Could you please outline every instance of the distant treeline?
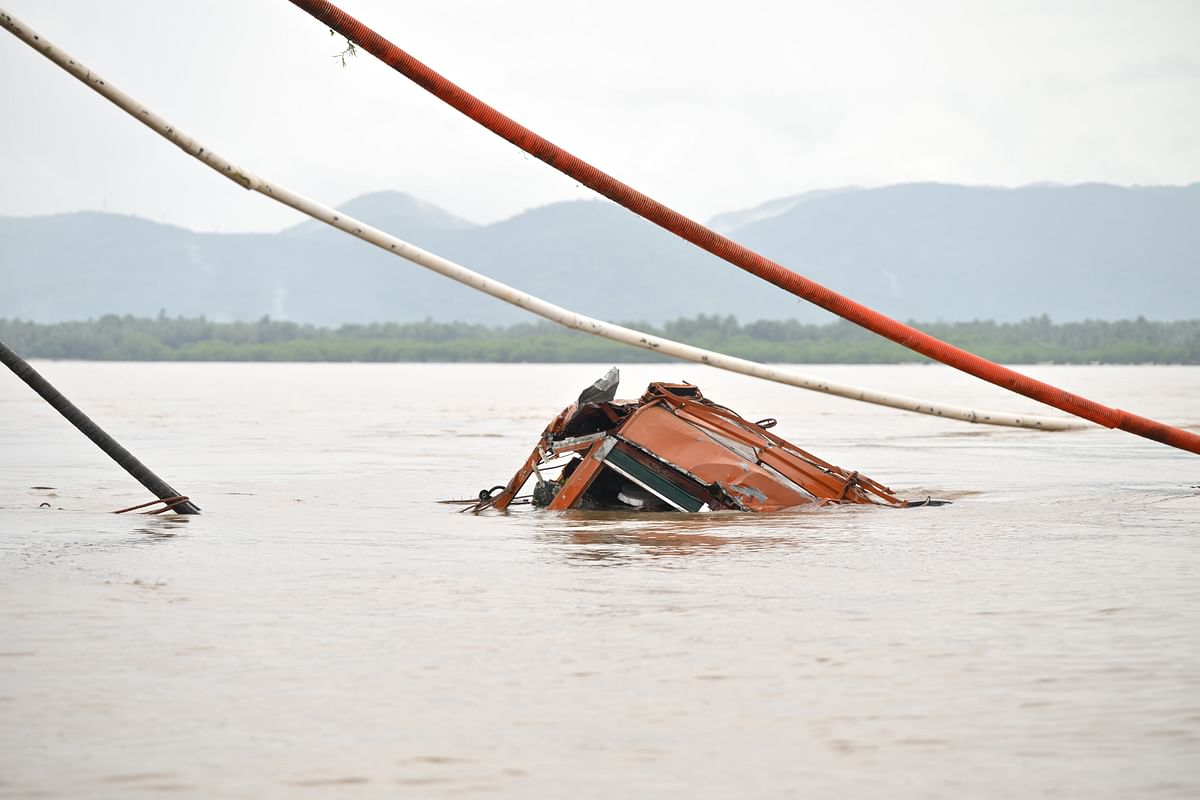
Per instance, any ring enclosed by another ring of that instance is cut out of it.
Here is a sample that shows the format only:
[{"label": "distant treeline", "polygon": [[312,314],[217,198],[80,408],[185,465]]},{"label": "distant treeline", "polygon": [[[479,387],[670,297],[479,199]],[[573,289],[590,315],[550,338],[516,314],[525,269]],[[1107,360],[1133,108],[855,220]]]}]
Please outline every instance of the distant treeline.
[{"label": "distant treeline", "polygon": [[[0,318],[0,340],[27,357],[58,359],[156,361],[563,362],[624,362],[661,361],[665,358],[542,322],[496,327],[464,323],[419,322],[348,325],[333,329],[263,318],[256,322],[215,322],[202,318],[171,318],[161,314],[156,319],[109,315],[93,321],[44,324]],[[1145,319],[1056,323],[1044,316],[1010,324],[987,321],[915,324],[935,336],[996,361],[1007,363],[1111,363],[1200,364],[1200,320],[1153,322]],[[634,321],[629,326],[683,342],[758,361],[790,363],[917,363],[928,360],[844,321],[821,325],[769,320],[741,324],[732,316],[699,315],[656,326]]]}]

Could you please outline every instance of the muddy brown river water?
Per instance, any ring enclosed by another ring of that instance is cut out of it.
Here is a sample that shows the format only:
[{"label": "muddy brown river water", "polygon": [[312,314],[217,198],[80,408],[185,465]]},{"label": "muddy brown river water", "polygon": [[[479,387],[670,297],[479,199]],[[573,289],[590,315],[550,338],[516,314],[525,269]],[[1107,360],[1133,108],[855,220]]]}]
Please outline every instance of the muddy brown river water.
[{"label": "muddy brown river water", "polygon": [[[1200,794],[1200,457],[1103,429],[1054,434],[986,428],[851,403],[687,365],[625,365],[621,396],[637,396],[650,380],[688,380],[749,418],[779,417],[778,433],[835,464],[862,471],[908,497],[948,497],[954,505],[901,511],[855,507],[761,515],[551,514],[524,510],[474,517],[437,502],[506,481],[547,421],[608,365],[169,365],[38,362],[37,367],[126,446],[205,509],[198,518],[106,514],[148,496],[16,379],[0,375],[0,797],[593,797],[1184,798]],[[1114,405],[1196,429],[1200,424],[1200,367],[1031,367],[1027,372]],[[1044,412],[1041,407],[937,366],[807,368],[836,380],[998,410]]]}]

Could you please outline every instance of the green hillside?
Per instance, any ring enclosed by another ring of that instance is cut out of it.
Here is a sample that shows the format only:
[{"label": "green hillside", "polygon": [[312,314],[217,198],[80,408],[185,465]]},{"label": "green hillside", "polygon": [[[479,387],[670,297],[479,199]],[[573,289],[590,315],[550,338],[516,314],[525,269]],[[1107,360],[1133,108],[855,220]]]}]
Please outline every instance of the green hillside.
[{"label": "green hillside", "polygon": [[[561,362],[636,362],[668,360],[654,354],[540,322],[501,326],[426,321],[323,328],[264,318],[254,323],[217,323],[201,318],[171,318],[164,315],[154,318],[105,316],[95,321],[44,324],[0,319],[0,339],[29,358],[157,361]],[[996,361],[1007,363],[1107,363],[1200,364],[1200,320],[1158,323],[1142,319],[1112,322],[1096,321],[1056,324],[1043,316],[1016,323],[981,322],[917,325],[934,335]],[[845,322],[821,325],[765,320],[741,324],[733,316],[699,316],[655,326],[641,321],[628,324],[665,337],[757,361],[788,363],[918,363],[926,359]]]}]

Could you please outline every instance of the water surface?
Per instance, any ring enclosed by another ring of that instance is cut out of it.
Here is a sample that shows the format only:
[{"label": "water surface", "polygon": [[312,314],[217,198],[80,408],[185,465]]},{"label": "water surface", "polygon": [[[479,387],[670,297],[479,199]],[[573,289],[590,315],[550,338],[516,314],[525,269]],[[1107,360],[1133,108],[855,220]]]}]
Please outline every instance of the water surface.
[{"label": "water surface", "polygon": [[[205,509],[199,518],[108,515],[148,496],[16,379],[0,379],[0,796],[427,797],[485,795],[528,797],[1192,797],[1200,793],[1200,459],[1126,434],[1099,429],[1053,434],[973,426],[847,402],[685,365],[625,365],[622,396],[636,396],[650,380],[689,380],[751,419],[779,417],[779,433],[828,460],[874,477],[904,496],[953,498],[951,507],[905,510],[845,508],[763,515],[465,514],[437,502],[506,481],[549,418],[606,368],[598,365],[171,365],[40,362],[37,368],[137,455]],[[1200,368],[1037,367],[1026,371],[1116,406],[1198,429]],[[1051,412],[941,367],[820,367],[807,371],[871,387],[999,410]]]}]

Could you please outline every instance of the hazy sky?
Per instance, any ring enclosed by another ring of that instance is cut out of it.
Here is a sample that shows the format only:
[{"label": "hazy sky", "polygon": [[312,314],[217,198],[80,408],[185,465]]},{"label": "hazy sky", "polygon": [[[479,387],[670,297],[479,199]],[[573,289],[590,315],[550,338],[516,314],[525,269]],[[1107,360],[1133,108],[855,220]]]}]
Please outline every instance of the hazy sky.
[{"label": "hazy sky", "polygon": [[[409,3],[380,0],[344,0],[341,6],[437,70],[541,134],[676,209],[698,218],[817,188],[924,180],[1012,186],[1041,181],[1185,184],[1200,178],[1200,1],[827,2],[534,1]],[[475,125],[365,54],[342,67],[333,57],[342,42],[285,0],[0,0],[1,6],[200,141],[256,173],[329,204],[381,188],[405,191],[477,222],[495,221],[536,205],[592,194]],[[13,37],[0,30],[0,215],[30,215],[84,209],[131,213],[202,230],[273,230],[297,221],[297,213],[234,186],[139,125]]]}]

